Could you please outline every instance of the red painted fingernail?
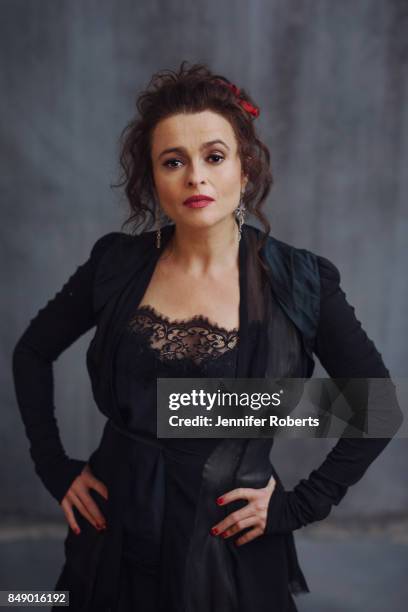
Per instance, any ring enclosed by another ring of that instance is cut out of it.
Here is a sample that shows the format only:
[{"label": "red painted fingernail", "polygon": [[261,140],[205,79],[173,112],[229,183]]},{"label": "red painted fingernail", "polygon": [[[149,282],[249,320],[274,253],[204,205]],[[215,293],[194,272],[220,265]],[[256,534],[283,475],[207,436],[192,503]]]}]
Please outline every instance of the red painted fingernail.
[{"label": "red painted fingernail", "polygon": [[228,536],[227,532],[224,532],[221,534],[223,538],[226,538]]},{"label": "red painted fingernail", "polygon": [[80,533],[80,529],[78,528],[74,528],[74,531],[76,535],[79,535]]},{"label": "red painted fingernail", "polygon": [[218,529],[214,527],[212,528],[211,529],[211,534],[213,535],[217,535],[218,533]]},{"label": "red painted fingernail", "polygon": [[219,499],[218,497],[216,501],[217,503],[218,504],[222,504],[224,502],[224,498],[223,497],[219,497]]}]

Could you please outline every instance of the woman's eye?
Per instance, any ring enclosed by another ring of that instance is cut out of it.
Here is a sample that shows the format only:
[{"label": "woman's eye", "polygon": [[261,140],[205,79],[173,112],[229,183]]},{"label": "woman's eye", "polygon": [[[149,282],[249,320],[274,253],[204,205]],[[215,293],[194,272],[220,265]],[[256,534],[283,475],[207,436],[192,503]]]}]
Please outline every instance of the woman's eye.
[{"label": "woman's eye", "polygon": [[169,166],[169,164],[172,164],[176,162],[180,162],[180,160],[176,159],[169,159],[163,163],[163,166],[168,167],[176,167],[174,166]]},{"label": "woman's eye", "polygon": [[218,154],[213,154],[208,157],[213,158],[225,159],[224,158],[222,155]]},{"label": "woman's eye", "polygon": [[[175,168],[180,167],[172,164],[183,163],[182,161],[176,158],[172,158],[167,160],[162,164],[166,167],[173,168]],[[207,159],[213,158],[217,158],[213,165],[215,164],[219,164],[219,159],[223,160],[224,158],[222,155],[218,154],[212,154],[207,157]]]}]

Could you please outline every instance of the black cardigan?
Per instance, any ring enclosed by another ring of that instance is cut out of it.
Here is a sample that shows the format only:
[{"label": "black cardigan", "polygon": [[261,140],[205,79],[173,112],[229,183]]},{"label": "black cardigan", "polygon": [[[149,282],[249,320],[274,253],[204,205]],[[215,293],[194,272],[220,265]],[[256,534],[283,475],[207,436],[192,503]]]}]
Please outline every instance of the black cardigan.
[{"label": "black cardigan", "polygon": [[[100,445],[89,459],[93,471],[113,492],[107,503],[100,496],[96,501],[111,526],[103,538],[80,516],[82,538],[76,538],[69,529],[65,544],[67,560],[58,588],[68,589],[84,611],[97,601],[97,609],[110,609],[116,600],[120,562],[121,533],[119,517],[122,497],[126,489],[126,475],[122,468],[122,451],[126,454],[125,440],[108,425],[118,417],[111,388],[111,366],[117,338],[136,297],[142,297],[158,256],[152,231],[137,238],[114,232],[101,237],[95,244],[87,261],[77,269],[58,293],[35,315],[13,351],[13,372],[18,403],[30,443],[30,452],[38,474],[51,494],[60,502],[86,462],[66,457],[54,415],[52,362],[79,337],[95,325],[97,329],[87,352],[87,364],[98,409],[109,418]],[[292,531],[328,515],[332,506],[341,500],[349,487],[361,478],[370,464],[389,443],[390,438],[342,439],[337,443],[321,465],[291,491],[286,491],[267,457],[272,440],[226,440],[208,461],[203,479],[205,495],[200,496],[198,519],[189,562],[191,577],[187,591],[191,609],[208,611],[208,597],[224,598],[224,609],[233,610],[237,595],[245,610],[268,610],[273,600],[282,611],[290,608],[288,586],[293,593],[309,590],[297,561]],[[339,270],[327,259],[269,237],[264,252],[271,278],[273,292],[279,303],[264,319],[266,333],[261,333],[253,346],[248,344],[248,323],[258,314],[253,309],[258,293],[251,290],[256,268],[252,268],[249,244],[257,239],[259,231],[244,224],[240,250],[240,313],[241,377],[246,375],[248,362],[255,375],[267,363],[269,372],[288,371],[293,348],[298,354],[300,371],[312,376],[315,353],[332,378],[388,378],[389,374],[379,353],[360,325],[341,288]],[[227,541],[225,547],[216,546],[208,534],[208,524],[216,510],[213,502],[225,477],[228,481],[236,467],[234,482],[252,484],[236,486],[264,486],[273,471],[277,484],[268,507],[267,537],[255,539],[250,546],[240,548],[239,555]],[[401,423],[401,414],[391,391],[386,402],[397,425]],[[231,584],[232,554],[240,579]],[[281,351],[277,339],[282,329],[285,350]],[[172,229],[164,229],[162,243],[169,239]],[[214,561],[222,569],[213,581]],[[90,568],[86,576],[78,570],[84,564]],[[296,344],[301,338],[303,349]]]},{"label": "black cardigan", "polygon": [[[93,283],[98,263],[103,254],[119,236],[119,232],[110,232],[96,241],[86,262],[79,266],[63,286],[32,319],[14,348],[12,365],[16,396],[30,446],[30,452],[37,473],[52,496],[60,503],[75,477],[82,471],[86,461],[66,457],[54,413],[53,382],[53,363],[63,351],[82,335],[96,325],[97,317],[94,307]],[[339,441],[320,467],[284,496],[272,495],[269,511],[268,530],[273,533],[287,532],[327,516],[333,503],[338,504],[349,486],[361,478],[370,464],[382,451],[389,442],[390,438],[352,439],[343,438]],[[390,377],[389,372],[373,342],[367,336],[340,286],[340,275],[336,266],[324,257],[317,256],[320,276],[320,315],[314,348],[314,352],[330,376],[334,378],[347,377]],[[313,497],[313,504],[308,503]]]}]

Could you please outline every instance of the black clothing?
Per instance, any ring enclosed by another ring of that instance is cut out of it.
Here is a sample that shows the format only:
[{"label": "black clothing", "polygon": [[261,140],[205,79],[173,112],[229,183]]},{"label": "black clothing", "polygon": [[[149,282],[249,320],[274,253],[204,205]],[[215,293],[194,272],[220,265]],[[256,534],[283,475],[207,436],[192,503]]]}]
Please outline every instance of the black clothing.
[{"label": "black clothing", "polygon": [[[121,552],[123,548],[122,518],[124,501],[128,499],[132,475],[131,458],[135,448],[134,440],[129,436],[114,393],[113,359],[130,316],[143,297],[160,253],[155,247],[154,231],[133,237],[113,232],[100,238],[93,247],[90,258],[81,266],[51,301],[35,316],[15,347],[13,358],[13,372],[18,403],[31,445],[30,450],[37,472],[52,495],[60,502],[84,463],[66,457],[54,417],[52,363],[77,338],[96,324],[97,328],[87,353],[87,364],[97,407],[108,419],[100,445],[88,460],[94,474],[107,485],[110,495],[108,503],[95,493],[95,499],[108,521],[108,531],[100,535],[81,515],[77,518],[83,533],[78,538],[68,529],[65,545],[66,561],[57,588],[71,590],[71,599],[78,610],[114,609],[118,601]],[[388,443],[389,439],[345,439],[341,438],[321,465],[291,491],[285,490],[269,459],[273,440],[223,440],[211,452],[205,463],[188,561],[185,592],[187,612],[237,611],[254,612],[287,612],[295,607],[289,593],[309,590],[297,561],[292,531],[311,522],[325,518],[333,505],[340,502],[349,486],[357,482]],[[341,288],[339,271],[330,261],[303,249],[297,249],[270,236],[260,251],[267,270],[268,283],[262,283],[252,248],[261,235],[260,230],[244,224],[240,250],[240,324],[236,373],[238,377],[307,377],[313,374],[314,352],[332,377],[388,377],[389,373],[372,341],[368,338]],[[264,487],[273,473],[277,485],[269,502],[267,533],[239,549],[208,535],[208,527],[218,522],[223,515],[212,501],[217,495],[238,486]],[[391,412],[400,414],[395,395],[391,394],[387,403]],[[171,225],[161,232],[163,246],[171,236],[173,229]]]},{"label": "black clothing", "polygon": [[[124,532],[123,561],[128,579],[138,581],[142,571],[159,590],[159,581],[162,581],[162,598],[167,610],[182,610],[181,594],[187,553],[192,531],[204,463],[220,439],[164,439],[156,446],[135,442],[131,458],[132,482],[123,517]],[[156,379],[168,377],[192,378],[211,377],[235,377],[238,334],[236,330],[226,330],[211,323],[207,318],[199,316],[183,321],[171,321],[147,305],[136,309],[119,344],[115,359],[115,389],[126,426],[135,433],[154,437],[156,433]],[[134,593],[133,600],[137,608],[137,589],[122,585],[124,589]]]}]

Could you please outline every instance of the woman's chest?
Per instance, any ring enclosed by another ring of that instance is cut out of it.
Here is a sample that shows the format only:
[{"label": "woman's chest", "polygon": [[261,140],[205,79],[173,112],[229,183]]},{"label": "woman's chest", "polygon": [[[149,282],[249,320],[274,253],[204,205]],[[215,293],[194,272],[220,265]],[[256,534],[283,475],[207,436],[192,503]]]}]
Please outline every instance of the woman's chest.
[{"label": "woman's chest", "polygon": [[155,270],[145,290],[142,298],[138,305],[140,307],[148,305],[164,315],[171,320],[189,320],[196,316],[201,315],[213,323],[227,330],[238,329],[240,324],[239,317],[240,292],[239,275],[237,270],[217,276],[201,276],[197,277],[157,265]]}]

